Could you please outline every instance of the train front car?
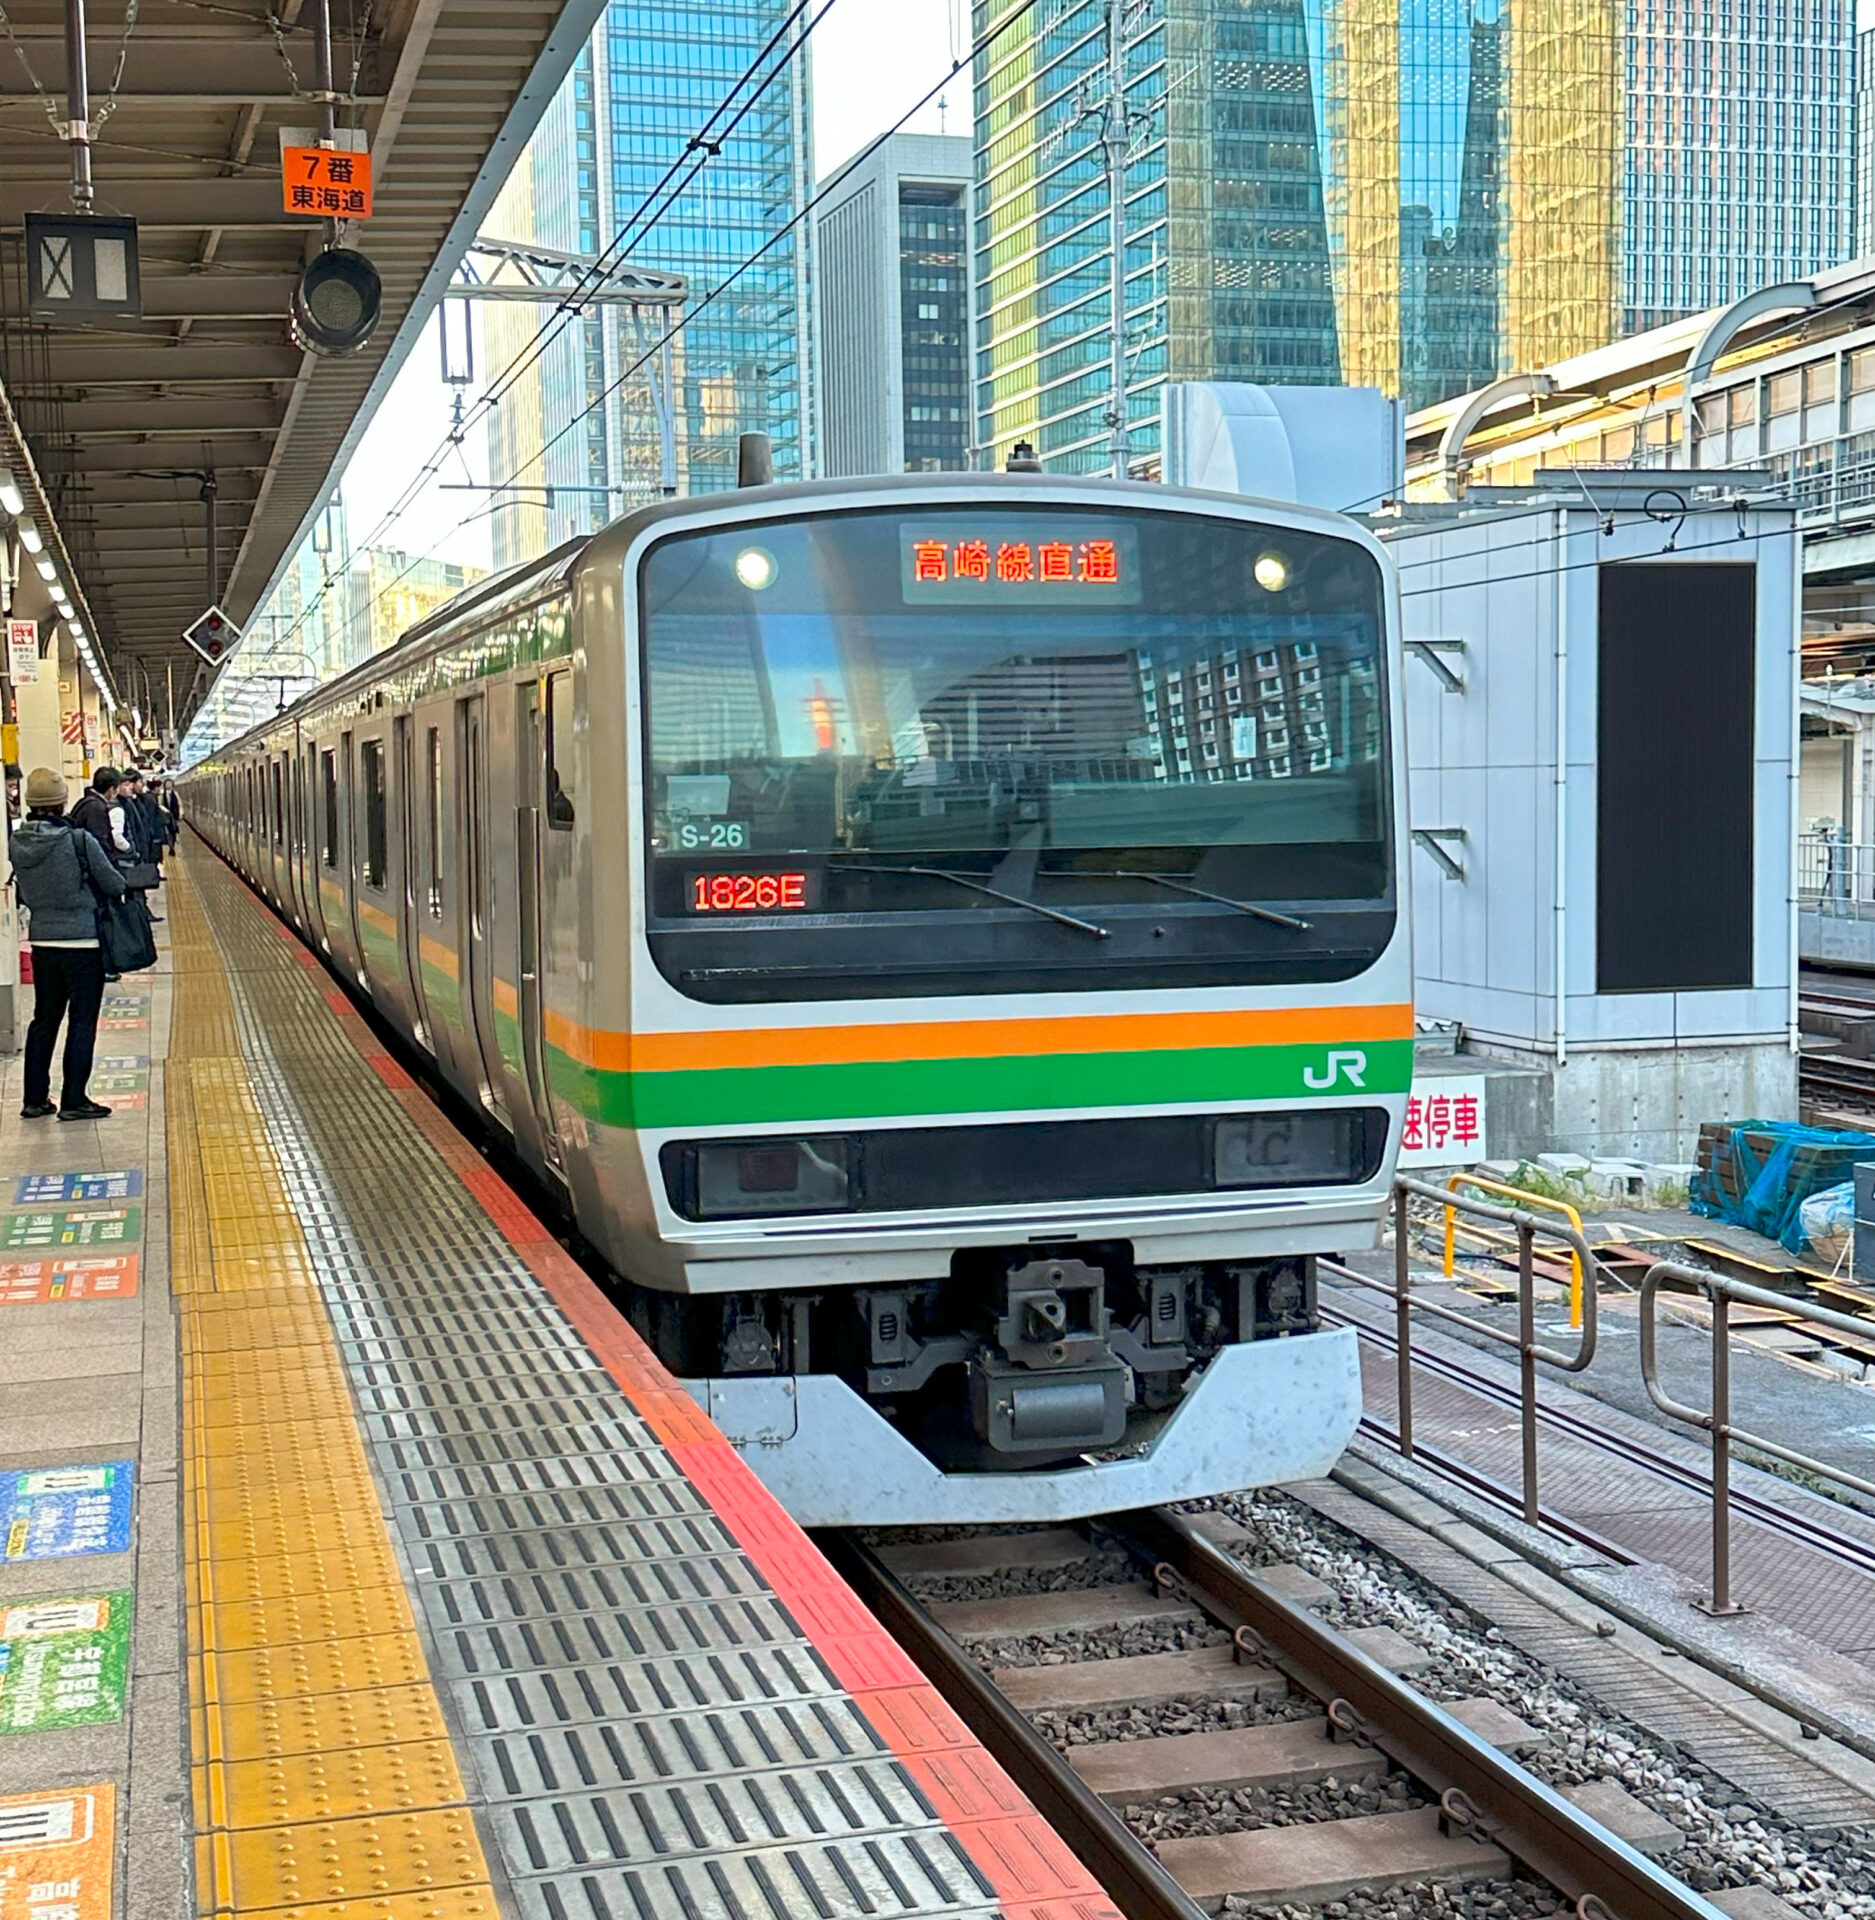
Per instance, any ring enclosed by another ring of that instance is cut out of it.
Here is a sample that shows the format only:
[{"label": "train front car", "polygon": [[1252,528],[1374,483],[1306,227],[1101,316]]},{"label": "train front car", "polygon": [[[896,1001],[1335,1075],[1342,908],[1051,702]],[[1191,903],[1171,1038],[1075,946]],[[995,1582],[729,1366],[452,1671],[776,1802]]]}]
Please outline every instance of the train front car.
[{"label": "train front car", "polygon": [[[583,605],[622,591],[621,686],[638,810],[615,852],[631,904],[629,1157],[642,1200],[614,1222],[641,1276],[640,1325],[793,1513],[809,1524],[1057,1519],[1325,1472],[1359,1420],[1355,1335],[1318,1327],[1313,1255],[1374,1244],[1411,1073],[1412,1037],[1393,590],[1379,545],[1337,516],[1154,488],[966,477],[766,490],[602,535],[584,561]],[[589,713],[611,700],[589,643]]]}]

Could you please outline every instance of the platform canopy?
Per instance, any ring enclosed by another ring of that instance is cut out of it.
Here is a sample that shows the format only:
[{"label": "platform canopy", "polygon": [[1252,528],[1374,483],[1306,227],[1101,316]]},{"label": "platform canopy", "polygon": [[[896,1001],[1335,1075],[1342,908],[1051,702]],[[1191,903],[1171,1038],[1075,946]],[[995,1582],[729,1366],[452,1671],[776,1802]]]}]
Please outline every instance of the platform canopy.
[{"label": "platform canopy", "polygon": [[197,667],[179,636],[209,598],[203,479],[213,473],[219,551],[215,596],[238,623],[256,610],[322,509],[373,411],[419,335],[513,162],[604,8],[593,0],[330,0],[337,125],[362,131],[374,176],[375,213],[343,234],[382,274],[383,318],[366,349],[349,358],[318,358],[296,346],[287,321],[295,281],[325,240],[325,222],[284,210],[281,130],[318,126],[311,0],[86,0],[96,214],[135,219],[142,316],[49,324],[28,316],[25,216],[73,213],[65,122],[65,0],[5,0],[0,27],[0,389],[0,432],[22,436],[48,508],[121,690],[131,655],[159,676],[174,661],[179,691]]}]

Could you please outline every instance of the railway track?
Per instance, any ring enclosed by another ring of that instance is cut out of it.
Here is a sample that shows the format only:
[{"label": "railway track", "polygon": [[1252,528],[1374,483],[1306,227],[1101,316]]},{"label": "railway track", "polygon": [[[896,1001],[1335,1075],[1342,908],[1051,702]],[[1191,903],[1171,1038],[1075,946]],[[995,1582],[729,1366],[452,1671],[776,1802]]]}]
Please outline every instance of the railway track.
[{"label": "railway track", "polygon": [[[1098,1537],[1071,1529],[869,1544],[848,1533],[825,1542],[837,1567],[1132,1920],[1184,1920],[1231,1905],[1321,1904],[1366,1891],[1530,1878],[1549,1882],[1563,1905],[1624,1920],[1719,1920],[1718,1910],[1661,1866],[1623,1843],[1517,1762],[1542,1737],[1488,1698],[1440,1704],[1411,1686],[1357,1637],[1335,1631],[1309,1609],[1327,1594],[1299,1568],[1249,1570],[1220,1548],[1231,1522],[1158,1509],[1101,1521]],[[1164,1811],[1191,1802],[1222,1811],[1190,1835],[1164,1837]],[[1038,1573],[1048,1588],[979,1596],[983,1588]]]}]

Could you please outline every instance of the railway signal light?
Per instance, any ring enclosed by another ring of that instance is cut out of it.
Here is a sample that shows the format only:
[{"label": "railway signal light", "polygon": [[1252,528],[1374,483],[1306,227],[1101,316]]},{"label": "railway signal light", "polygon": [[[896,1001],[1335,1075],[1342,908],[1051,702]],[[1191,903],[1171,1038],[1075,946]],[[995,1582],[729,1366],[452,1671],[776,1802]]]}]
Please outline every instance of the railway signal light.
[{"label": "railway signal light", "polygon": [[359,352],[371,338],[380,317],[382,292],[379,273],[366,257],[352,248],[330,247],[320,253],[305,269],[293,294],[291,320],[294,339],[302,348],[322,356],[339,357]]}]

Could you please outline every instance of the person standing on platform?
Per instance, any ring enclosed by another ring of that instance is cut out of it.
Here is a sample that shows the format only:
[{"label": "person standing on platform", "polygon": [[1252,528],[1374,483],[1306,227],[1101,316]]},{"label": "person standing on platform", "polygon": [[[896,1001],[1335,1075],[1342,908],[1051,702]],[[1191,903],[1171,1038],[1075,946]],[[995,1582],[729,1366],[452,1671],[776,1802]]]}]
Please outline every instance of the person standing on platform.
[{"label": "person standing on platform", "polygon": [[[111,1109],[88,1098],[88,1087],[105,976],[98,934],[99,899],[124,893],[124,878],[92,834],[64,816],[68,787],[57,771],[38,767],[25,782],[26,819],[13,834],[10,851],[16,890],[28,913],[33,966],[34,1008],[24,1047],[22,1118],[73,1121],[109,1117]],[[66,1029],[61,1097],[56,1110],[50,1099],[51,1062],[61,1023]]]},{"label": "person standing on platform", "polygon": [[169,844],[173,847],[179,846],[181,811],[179,795],[173,780],[166,784],[165,801],[169,824]]},{"label": "person standing on platform", "polygon": [[122,832],[122,815],[115,796],[122,778],[114,768],[104,764],[94,771],[89,785],[69,814],[72,823],[90,833],[114,864],[119,864],[129,855],[129,842]]}]

